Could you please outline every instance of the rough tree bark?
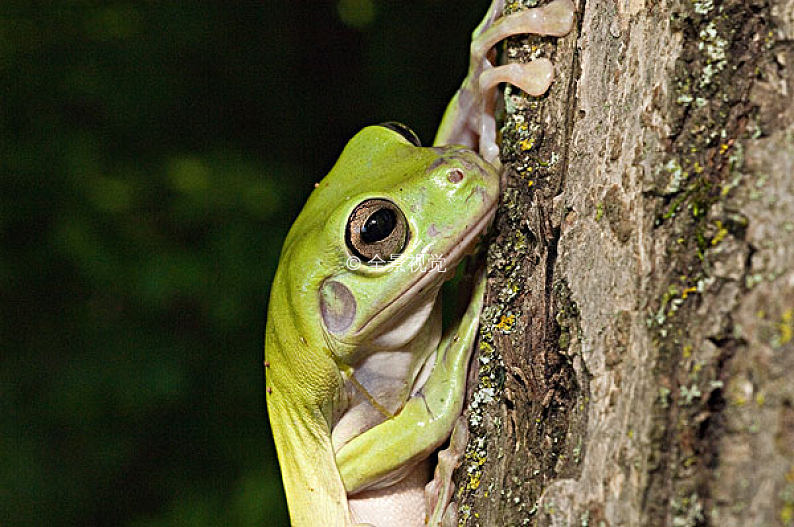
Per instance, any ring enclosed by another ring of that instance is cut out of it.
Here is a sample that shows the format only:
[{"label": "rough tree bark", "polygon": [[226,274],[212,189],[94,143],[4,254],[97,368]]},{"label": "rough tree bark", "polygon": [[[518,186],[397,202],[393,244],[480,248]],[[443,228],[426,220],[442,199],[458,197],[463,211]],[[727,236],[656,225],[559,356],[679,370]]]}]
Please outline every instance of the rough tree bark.
[{"label": "rough tree bark", "polygon": [[534,525],[618,526],[794,525],[794,155],[794,0],[579,0],[577,29],[564,39],[518,39],[506,49],[506,60],[525,60],[539,53],[554,57],[558,77],[551,91],[539,101],[507,93],[503,156],[509,177],[489,254],[489,289],[477,361],[473,365],[469,412],[471,435],[464,463],[457,473],[461,524],[485,526]]}]

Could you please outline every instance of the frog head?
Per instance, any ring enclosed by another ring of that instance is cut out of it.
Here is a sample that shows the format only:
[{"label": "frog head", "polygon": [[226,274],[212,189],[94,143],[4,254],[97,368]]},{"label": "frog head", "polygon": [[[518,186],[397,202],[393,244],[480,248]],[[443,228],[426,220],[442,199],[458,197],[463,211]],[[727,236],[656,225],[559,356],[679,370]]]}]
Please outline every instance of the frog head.
[{"label": "frog head", "polygon": [[277,279],[286,280],[291,309],[300,334],[322,338],[335,359],[345,364],[354,364],[363,348],[395,349],[411,340],[430,315],[441,284],[453,275],[457,264],[470,250],[491,221],[498,200],[499,178],[497,171],[473,151],[460,146],[421,147],[414,133],[397,123],[366,127],[351,139],[329,174],[317,185],[286,239]]}]

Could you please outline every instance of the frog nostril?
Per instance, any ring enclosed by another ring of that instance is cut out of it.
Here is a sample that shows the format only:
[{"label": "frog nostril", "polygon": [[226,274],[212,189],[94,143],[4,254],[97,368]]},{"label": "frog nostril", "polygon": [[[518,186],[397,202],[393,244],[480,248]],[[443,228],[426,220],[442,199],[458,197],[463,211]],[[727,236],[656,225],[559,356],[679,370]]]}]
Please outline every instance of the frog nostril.
[{"label": "frog nostril", "polygon": [[452,169],[447,174],[447,178],[451,183],[456,184],[460,182],[464,179],[464,174],[461,170],[457,169]]}]

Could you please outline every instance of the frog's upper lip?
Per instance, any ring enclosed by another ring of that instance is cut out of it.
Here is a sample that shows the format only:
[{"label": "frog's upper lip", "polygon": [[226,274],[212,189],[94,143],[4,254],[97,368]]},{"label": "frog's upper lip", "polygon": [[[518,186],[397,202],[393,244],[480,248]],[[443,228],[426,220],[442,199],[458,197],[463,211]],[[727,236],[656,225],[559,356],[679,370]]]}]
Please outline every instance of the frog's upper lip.
[{"label": "frog's upper lip", "polygon": [[[392,315],[407,305],[407,300],[419,295],[440,271],[436,268],[432,268],[418,277],[415,281],[398,296],[389,301],[385,306],[370,316],[355,332],[356,338],[366,333],[371,325],[383,316]],[[451,266],[456,266],[475,238],[483,232],[494,216],[498,202],[495,200],[483,215],[464,236],[457,245],[442,257],[442,261]]]}]

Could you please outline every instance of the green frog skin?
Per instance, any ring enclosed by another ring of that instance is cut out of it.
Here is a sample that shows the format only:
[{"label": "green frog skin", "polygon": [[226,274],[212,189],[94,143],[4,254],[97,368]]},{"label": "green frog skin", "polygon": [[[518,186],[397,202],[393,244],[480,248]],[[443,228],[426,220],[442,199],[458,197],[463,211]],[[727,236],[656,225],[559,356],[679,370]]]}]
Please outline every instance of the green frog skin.
[{"label": "green frog skin", "polygon": [[[422,147],[413,132],[397,123],[365,127],[349,141],[335,165],[315,188],[285,240],[271,290],[265,340],[267,407],[293,527],[312,527],[457,525],[456,508],[449,503],[453,490],[450,478],[467,439],[462,418],[468,365],[476,336],[485,280],[478,271],[469,303],[461,319],[442,332],[440,287],[489,226],[498,203],[500,179],[494,108],[498,83],[508,82],[534,95],[544,94],[552,81],[553,67],[546,58],[528,64],[493,66],[493,46],[508,36],[527,33],[561,36],[571,31],[575,9],[571,0],[557,0],[545,6],[502,17],[503,3],[495,0],[473,35],[469,73],[445,112],[432,147]],[[428,457],[450,439],[450,446],[439,453],[434,475]]]}]

